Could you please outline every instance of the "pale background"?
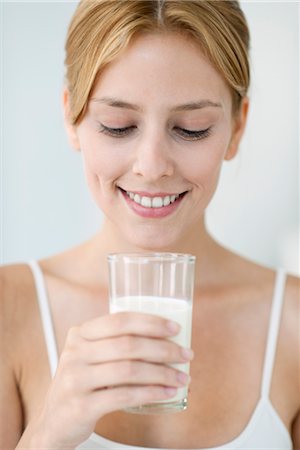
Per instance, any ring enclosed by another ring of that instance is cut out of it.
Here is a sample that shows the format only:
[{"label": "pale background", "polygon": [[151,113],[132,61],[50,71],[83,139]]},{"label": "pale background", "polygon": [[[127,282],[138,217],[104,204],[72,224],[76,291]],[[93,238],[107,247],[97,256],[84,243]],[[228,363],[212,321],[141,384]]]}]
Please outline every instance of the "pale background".
[{"label": "pale background", "polygon": [[[69,148],[64,132],[60,98],[63,82],[64,43],[66,28],[76,3],[60,1],[53,2],[1,1],[1,18],[1,195],[0,262],[6,264],[50,255],[77,244],[96,232],[102,222],[102,216],[90,198],[83,176],[80,156]],[[208,225],[213,235],[225,245],[254,260],[272,267],[283,266],[293,273],[299,273],[299,38],[299,2],[276,2],[250,1],[242,3],[252,32],[251,58],[252,64],[251,109],[247,131],[238,158],[233,162],[225,164],[218,191],[207,215]]]}]

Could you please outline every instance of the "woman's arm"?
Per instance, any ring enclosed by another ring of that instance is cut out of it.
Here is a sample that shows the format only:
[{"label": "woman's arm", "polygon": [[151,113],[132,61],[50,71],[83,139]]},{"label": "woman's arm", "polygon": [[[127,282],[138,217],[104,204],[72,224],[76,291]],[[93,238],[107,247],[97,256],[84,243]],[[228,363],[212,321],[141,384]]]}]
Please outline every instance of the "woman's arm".
[{"label": "woman's arm", "polygon": [[14,299],[10,292],[5,274],[5,268],[1,268],[0,271],[0,448],[7,450],[15,448],[19,440],[22,433],[23,423],[22,404],[17,384],[15,371],[13,365],[12,355],[13,341],[13,326],[12,322],[14,306]]},{"label": "woman's arm", "polygon": [[292,348],[295,348],[295,353],[294,357],[296,372],[295,377],[297,385],[297,392],[296,396],[298,403],[298,410],[292,424],[291,431],[292,438],[293,444],[293,450],[300,450],[300,333],[299,335],[300,329],[300,279],[295,277],[289,277],[289,292],[292,306],[290,316],[291,319],[289,323],[289,334],[293,340]]},{"label": "woman's arm", "polygon": [[295,419],[292,426],[292,434],[293,446],[294,450],[300,450],[300,409]]}]

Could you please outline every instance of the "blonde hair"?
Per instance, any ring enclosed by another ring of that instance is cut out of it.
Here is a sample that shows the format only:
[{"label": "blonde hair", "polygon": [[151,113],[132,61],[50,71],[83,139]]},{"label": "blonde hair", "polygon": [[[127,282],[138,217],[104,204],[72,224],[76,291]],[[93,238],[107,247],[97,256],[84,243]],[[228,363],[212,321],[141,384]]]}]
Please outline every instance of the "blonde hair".
[{"label": "blonde hair", "polygon": [[219,73],[223,76],[232,92],[233,112],[238,110],[241,100],[247,93],[250,79],[248,55],[249,43],[249,31],[245,17],[237,0],[81,0],[74,14],[69,27],[65,49],[66,81],[70,96],[71,118],[73,124],[79,123],[85,113],[90,96],[96,81],[105,67],[125,49],[132,38],[142,33],[151,32],[179,32],[190,36],[200,45],[201,49]]}]

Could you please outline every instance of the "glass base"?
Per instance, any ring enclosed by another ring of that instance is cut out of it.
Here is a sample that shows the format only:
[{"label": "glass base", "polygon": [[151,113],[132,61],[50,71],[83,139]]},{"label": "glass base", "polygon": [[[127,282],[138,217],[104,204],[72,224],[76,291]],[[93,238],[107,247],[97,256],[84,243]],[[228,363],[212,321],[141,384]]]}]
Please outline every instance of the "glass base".
[{"label": "glass base", "polygon": [[137,407],[133,407],[127,408],[123,411],[130,413],[137,414],[163,414],[170,413],[179,412],[183,411],[187,409],[187,398],[183,398],[183,399],[172,402],[158,402],[142,405]]}]

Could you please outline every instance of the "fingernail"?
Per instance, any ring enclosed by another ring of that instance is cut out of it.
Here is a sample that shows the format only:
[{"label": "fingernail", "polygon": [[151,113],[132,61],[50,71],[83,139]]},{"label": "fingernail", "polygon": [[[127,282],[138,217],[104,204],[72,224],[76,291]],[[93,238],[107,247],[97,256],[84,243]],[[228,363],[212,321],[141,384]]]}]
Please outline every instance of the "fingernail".
[{"label": "fingernail", "polygon": [[168,331],[172,334],[176,334],[178,333],[180,329],[180,325],[176,322],[172,321],[168,321],[167,323],[167,327]]},{"label": "fingernail", "polygon": [[177,379],[182,385],[186,385],[189,384],[189,383],[191,379],[189,375],[183,372],[179,372],[177,375]]},{"label": "fingernail", "polygon": [[189,348],[183,348],[182,351],[182,355],[185,360],[189,361],[193,359],[194,358],[194,354],[193,350],[192,350]]}]

